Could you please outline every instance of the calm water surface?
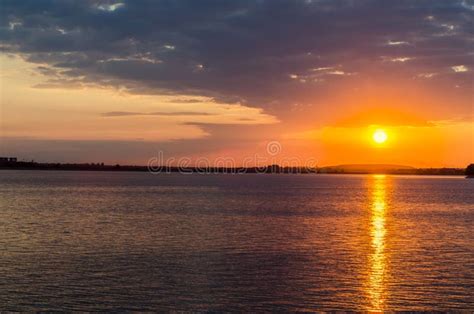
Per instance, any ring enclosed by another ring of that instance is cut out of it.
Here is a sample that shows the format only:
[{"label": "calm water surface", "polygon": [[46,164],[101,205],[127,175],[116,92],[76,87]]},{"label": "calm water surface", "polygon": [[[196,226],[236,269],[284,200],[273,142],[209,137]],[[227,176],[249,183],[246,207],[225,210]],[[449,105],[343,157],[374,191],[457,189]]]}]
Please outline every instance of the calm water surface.
[{"label": "calm water surface", "polygon": [[153,175],[146,173],[116,172],[0,171],[0,309],[5,310],[247,310],[251,311],[280,310],[474,310],[474,180],[451,177],[307,175]]}]

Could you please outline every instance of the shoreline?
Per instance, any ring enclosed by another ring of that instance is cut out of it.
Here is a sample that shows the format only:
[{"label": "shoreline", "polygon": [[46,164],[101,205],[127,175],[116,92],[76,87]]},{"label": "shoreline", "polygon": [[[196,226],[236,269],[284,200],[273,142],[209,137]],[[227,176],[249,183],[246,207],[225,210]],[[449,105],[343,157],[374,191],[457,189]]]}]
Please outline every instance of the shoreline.
[{"label": "shoreline", "polygon": [[343,175],[347,174],[356,175],[379,174],[391,175],[436,176],[466,176],[465,169],[459,168],[422,168],[400,169],[357,171],[351,171],[329,167],[313,168],[309,169],[296,167],[280,167],[275,165],[262,167],[251,167],[247,168],[239,167],[234,168],[214,167],[207,168],[191,167],[173,167],[153,168],[154,172],[146,166],[124,165],[80,164],[45,164],[37,163],[19,164],[24,162],[7,165],[0,165],[0,170],[22,170],[45,171],[85,171],[108,172],[149,172],[155,174],[169,174],[173,173],[192,174],[196,173],[199,174],[318,174]]}]

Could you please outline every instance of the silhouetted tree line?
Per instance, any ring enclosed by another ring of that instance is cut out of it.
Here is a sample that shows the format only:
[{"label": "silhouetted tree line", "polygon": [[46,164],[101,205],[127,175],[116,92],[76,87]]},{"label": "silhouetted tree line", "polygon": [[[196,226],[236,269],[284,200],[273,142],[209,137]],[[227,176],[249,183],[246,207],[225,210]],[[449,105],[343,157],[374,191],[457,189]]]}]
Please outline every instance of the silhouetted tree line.
[{"label": "silhouetted tree line", "polygon": [[466,175],[469,177],[474,177],[474,164],[470,164],[466,169],[465,174]]},{"label": "silhouetted tree line", "polygon": [[[289,167],[282,167],[278,165],[269,165],[260,167],[236,167],[232,168],[220,167],[175,167],[165,166],[154,168],[151,171],[163,173],[181,172],[184,173],[300,173],[304,174],[311,173],[346,174],[357,173],[362,174],[371,172],[357,171],[359,172],[339,169],[321,168]],[[114,171],[141,171],[143,172],[151,170],[147,166],[125,165],[106,165],[103,163],[40,163],[33,161],[4,161],[0,160],[0,169],[51,170]],[[466,175],[470,177],[474,177],[474,164],[470,164],[466,169],[458,168],[424,168],[402,169],[396,169],[384,172],[387,174],[419,175]]]}]

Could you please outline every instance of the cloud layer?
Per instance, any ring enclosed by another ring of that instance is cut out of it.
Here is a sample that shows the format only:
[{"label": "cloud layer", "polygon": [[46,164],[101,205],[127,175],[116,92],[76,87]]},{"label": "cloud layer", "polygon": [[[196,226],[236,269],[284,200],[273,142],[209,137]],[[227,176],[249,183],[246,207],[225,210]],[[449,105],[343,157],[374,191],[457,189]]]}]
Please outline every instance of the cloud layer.
[{"label": "cloud layer", "polygon": [[14,1],[2,0],[0,15],[0,48],[7,53],[20,54],[29,61],[38,64],[38,70],[49,76],[49,82],[42,86],[93,84],[125,88],[131,92],[140,94],[155,93],[194,94],[214,97],[226,102],[235,101],[279,110],[294,102],[307,102],[316,96],[332,82],[392,71],[410,78],[452,78],[457,85],[468,84],[472,78],[473,60],[473,1],[367,1],[292,0],[218,1],[213,0],[153,1],[58,1],[52,0]]}]

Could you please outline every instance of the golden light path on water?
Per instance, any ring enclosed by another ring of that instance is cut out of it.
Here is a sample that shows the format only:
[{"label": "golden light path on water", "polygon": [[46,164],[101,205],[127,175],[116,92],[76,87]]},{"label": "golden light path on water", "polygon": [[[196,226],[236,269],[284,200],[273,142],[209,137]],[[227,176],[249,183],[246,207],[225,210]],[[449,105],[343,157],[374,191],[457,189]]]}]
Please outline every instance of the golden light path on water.
[{"label": "golden light path on water", "polygon": [[371,203],[370,229],[371,247],[372,250],[369,258],[370,266],[368,292],[370,303],[369,311],[383,311],[386,297],[385,280],[386,270],[387,264],[385,251],[386,225],[386,217],[387,205],[386,196],[387,184],[385,175],[374,175],[373,180]]}]

